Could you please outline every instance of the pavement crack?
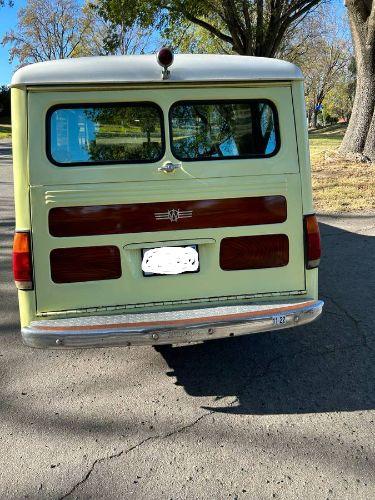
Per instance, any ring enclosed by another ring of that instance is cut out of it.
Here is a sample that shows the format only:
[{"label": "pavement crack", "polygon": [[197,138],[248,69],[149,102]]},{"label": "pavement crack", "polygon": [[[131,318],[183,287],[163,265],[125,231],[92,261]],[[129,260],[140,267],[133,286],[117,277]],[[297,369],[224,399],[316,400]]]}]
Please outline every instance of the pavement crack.
[{"label": "pavement crack", "polygon": [[[154,441],[160,439],[164,439],[183,432],[195,426],[198,422],[216,412],[214,409],[203,414],[199,417],[193,421],[188,424],[168,433],[151,436],[144,439],[138,443],[125,450],[122,450],[116,453],[99,458],[94,461],[89,469],[83,478],[76,483],[69,491],[59,498],[59,500],[62,500],[69,497],[71,495],[76,491],[78,487],[85,483],[90,477],[95,468],[100,464],[122,456],[126,455],[132,451],[139,448],[149,441]],[[235,400],[230,402],[227,406],[232,406],[237,401],[236,397]]]},{"label": "pavement crack", "polygon": [[157,438],[152,435],[129,448],[125,450],[122,450],[118,452],[95,460],[83,478],[79,481],[65,494],[58,499],[62,500],[73,494],[76,489],[87,481],[91,475],[97,465],[115,458],[117,458],[130,452],[146,443],[148,441]]},{"label": "pavement crack", "polygon": [[157,439],[164,439],[183,432],[186,430],[191,428],[197,424],[198,422],[207,417],[211,414],[215,412],[211,411],[206,413],[205,413],[192,422],[182,427],[163,435],[159,435],[154,438]]},{"label": "pavement crack", "polygon": [[362,330],[361,327],[362,321],[356,318],[342,305],[335,299],[332,299],[334,298],[327,296],[323,297],[329,300],[330,300],[333,305],[340,311],[351,321],[354,326],[358,336],[359,336],[362,341],[363,345],[363,346],[372,351],[372,347],[368,344],[367,338],[365,334]]}]

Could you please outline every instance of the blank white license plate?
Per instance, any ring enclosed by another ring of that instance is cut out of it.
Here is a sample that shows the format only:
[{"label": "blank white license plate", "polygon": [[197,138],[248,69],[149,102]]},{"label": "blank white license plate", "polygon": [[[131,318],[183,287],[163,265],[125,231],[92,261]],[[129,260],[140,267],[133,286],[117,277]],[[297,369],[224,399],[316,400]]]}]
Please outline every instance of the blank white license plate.
[{"label": "blank white license plate", "polygon": [[158,275],[176,275],[191,272],[197,272],[199,269],[199,257],[196,245],[191,246],[179,247],[163,247],[147,249],[143,249],[142,270],[145,276]]}]

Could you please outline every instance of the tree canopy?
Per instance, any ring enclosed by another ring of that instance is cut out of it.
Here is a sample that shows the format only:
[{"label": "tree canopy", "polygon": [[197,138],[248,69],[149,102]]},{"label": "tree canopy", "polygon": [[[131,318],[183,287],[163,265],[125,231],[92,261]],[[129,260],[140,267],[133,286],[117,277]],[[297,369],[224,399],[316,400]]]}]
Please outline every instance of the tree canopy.
[{"label": "tree canopy", "polygon": [[94,47],[95,33],[95,23],[91,9],[84,9],[77,0],[28,0],[26,6],[19,9],[17,26],[12,30],[6,33],[1,42],[4,45],[10,44],[10,60],[18,60],[20,65],[47,60],[64,58],[88,54],[82,54],[82,46]]},{"label": "tree canopy", "polygon": [[172,29],[187,21],[205,30],[212,35],[219,41],[230,46],[232,51],[241,55],[250,55],[270,57],[274,57],[289,29],[297,24],[315,7],[323,0],[202,0],[198,2],[194,0],[99,0],[97,6],[99,14],[107,21],[111,22],[114,26],[124,22],[127,26],[132,26],[137,23],[144,28],[152,26],[159,28]]}]

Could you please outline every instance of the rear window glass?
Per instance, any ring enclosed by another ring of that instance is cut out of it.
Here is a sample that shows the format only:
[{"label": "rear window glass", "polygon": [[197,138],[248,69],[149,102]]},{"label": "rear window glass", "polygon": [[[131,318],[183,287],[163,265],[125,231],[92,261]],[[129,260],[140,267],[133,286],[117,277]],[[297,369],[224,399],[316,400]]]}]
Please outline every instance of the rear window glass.
[{"label": "rear window glass", "polygon": [[267,157],[276,154],[279,148],[279,136],[277,112],[275,106],[270,101],[260,100],[243,100],[239,101],[190,101],[179,102],[173,105],[170,111],[170,122],[172,142],[172,150],[175,157],[181,160],[198,160],[259,157]]},{"label": "rear window glass", "polygon": [[61,166],[115,163],[156,162],[163,156],[164,148],[162,113],[159,107],[150,103],[113,103],[107,104],[70,105],[56,106],[50,109],[47,115],[47,153],[50,160],[54,163]]}]

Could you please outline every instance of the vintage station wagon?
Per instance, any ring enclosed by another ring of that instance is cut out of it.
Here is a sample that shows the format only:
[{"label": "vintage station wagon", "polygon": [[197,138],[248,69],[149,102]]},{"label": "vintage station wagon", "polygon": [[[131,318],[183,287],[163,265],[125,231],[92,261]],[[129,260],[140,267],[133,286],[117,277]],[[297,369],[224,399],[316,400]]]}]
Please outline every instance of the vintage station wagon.
[{"label": "vintage station wagon", "polygon": [[155,55],[95,57],[44,62],[18,69],[11,82],[16,223],[13,258],[15,282],[19,290],[22,337],[27,345],[35,347],[84,347],[191,342],[305,325],[319,316],[324,303],[318,299],[319,229],[313,210],[302,74],[296,66],[280,60],[227,55],[175,55],[165,48]]}]

